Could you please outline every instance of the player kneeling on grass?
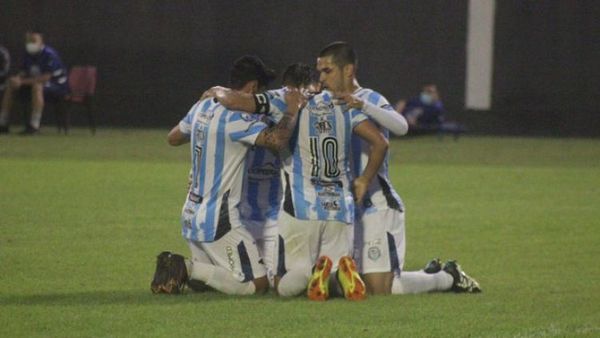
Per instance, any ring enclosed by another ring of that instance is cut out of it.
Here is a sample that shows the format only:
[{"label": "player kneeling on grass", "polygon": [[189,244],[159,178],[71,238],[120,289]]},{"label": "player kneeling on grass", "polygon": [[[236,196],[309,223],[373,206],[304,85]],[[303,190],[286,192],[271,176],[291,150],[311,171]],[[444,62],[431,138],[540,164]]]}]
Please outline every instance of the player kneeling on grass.
[{"label": "player kneeling on grass", "polygon": [[[363,202],[356,207],[354,235],[355,247],[355,258],[368,291],[373,294],[396,294],[454,290],[458,292],[480,292],[478,283],[464,273],[456,262],[450,261],[442,267],[437,259],[430,262],[424,271],[401,271],[403,265],[405,252],[404,205],[391,183],[388,172],[388,154],[378,171],[376,179],[371,182]],[[357,57],[352,47],[347,42],[335,42],[323,49],[318,60],[318,67],[321,71],[321,79],[323,87],[335,93],[336,98],[342,102],[350,109],[358,109],[372,120],[387,140],[390,131],[397,135],[405,135],[408,130],[408,124],[404,117],[396,112],[382,95],[373,90],[361,87],[356,78]],[[357,137],[352,144],[352,173],[358,178],[366,168],[367,160],[370,153],[370,145]]]},{"label": "player kneeling on grass", "polygon": [[[288,108],[276,125],[269,127],[256,116],[229,110],[211,98],[200,101],[194,105],[184,119],[169,134],[168,139],[171,146],[191,142],[192,181],[182,213],[182,234],[188,242],[192,255],[191,260],[186,263],[180,255],[164,252],[158,256],[155,276],[150,286],[154,293],[179,293],[189,278],[203,282],[210,287],[227,294],[246,295],[265,292],[269,286],[264,265],[260,259],[255,242],[250,233],[240,223],[239,206],[244,176],[244,165],[247,152],[253,146],[265,147],[278,152],[286,147],[295,127],[298,111],[306,102],[299,91],[286,91],[285,100]],[[231,72],[231,87],[236,91],[254,94],[267,85],[274,77],[266,68],[259,58],[246,56],[236,60]]]}]

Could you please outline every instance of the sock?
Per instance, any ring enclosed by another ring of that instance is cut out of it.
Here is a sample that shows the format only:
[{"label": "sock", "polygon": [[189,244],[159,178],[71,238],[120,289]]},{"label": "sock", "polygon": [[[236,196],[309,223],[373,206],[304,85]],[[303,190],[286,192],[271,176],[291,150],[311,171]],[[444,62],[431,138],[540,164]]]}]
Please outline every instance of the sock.
[{"label": "sock", "polygon": [[302,269],[296,269],[294,270],[290,270],[283,276],[279,282],[277,291],[279,295],[285,297],[296,296],[300,294],[305,290],[310,279],[310,274],[307,275],[306,271]]},{"label": "sock", "polygon": [[8,124],[9,117],[9,113],[7,112],[2,111],[1,113],[0,111],[0,126],[7,126]]},{"label": "sock", "polygon": [[443,271],[433,274],[428,274],[423,271],[402,271],[400,276],[395,276],[392,286],[392,294],[401,294],[422,293],[436,291],[447,291],[453,286],[453,277],[449,274]]},{"label": "sock", "polygon": [[338,281],[336,277],[338,271],[332,271],[330,275],[329,284],[329,297],[343,297],[344,293],[339,282]]},{"label": "sock", "polygon": [[192,260],[190,278],[193,279],[203,281],[209,286],[223,293],[231,295],[251,295],[255,293],[255,286],[252,281],[242,282],[234,277],[231,271],[221,267],[205,263],[196,260]]},{"label": "sock", "polygon": [[40,127],[42,115],[42,110],[44,109],[34,109],[31,114],[30,125],[34,128],[39,129]]}]

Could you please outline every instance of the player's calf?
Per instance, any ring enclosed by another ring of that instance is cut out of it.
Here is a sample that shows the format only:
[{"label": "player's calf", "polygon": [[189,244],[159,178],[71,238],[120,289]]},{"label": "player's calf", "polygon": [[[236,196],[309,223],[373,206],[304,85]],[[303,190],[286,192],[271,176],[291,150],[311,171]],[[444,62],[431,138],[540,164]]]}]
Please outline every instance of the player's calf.
[{"label": "player's calf", "polygon": [[374,295],[387,295],[391,293],[392,284],[394,275],[391,271],[387,272],[369,273],[362,276],[364,282],[368,293]]}]

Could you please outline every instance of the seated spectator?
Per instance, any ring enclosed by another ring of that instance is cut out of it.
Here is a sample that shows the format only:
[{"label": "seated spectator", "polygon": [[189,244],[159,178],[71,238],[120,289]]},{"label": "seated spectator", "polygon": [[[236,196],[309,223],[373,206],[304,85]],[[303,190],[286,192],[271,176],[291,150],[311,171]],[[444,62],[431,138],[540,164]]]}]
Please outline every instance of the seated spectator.
[{"label": "seated spectator", "polygon": [[411,99],[406,103],[401,112],[405,117],[409,124],[409,129],[425,129],[438,127],[443,122],[445,111],[436,86],[435,84],[425,84],[419,96]]},{"label": "seated spectator", "polygon": [[39,130],[45,101],[58,99],[68,94],[67,71],[56,51],[49,46],[44,44],[42,33],[38,31],[28,31],[25,36],[25,45],[26,51],[21,69],[18,75],[10,78],[4,94],[0,111],[0,133],[9,133],[10,112],[15,95],[24,100],[31,100],[31,110],[30,122],[22,133],[27,134],[36,134]]},{"label": "seated spectator", "polygon": [[409,125],[409,133],[414,134],[421,134],[431,132],[445,132],[452,133],[456,135],[465,131],[464,126],[454,122],[447,122],[445,117],[446,113],[437,88],[436,84],[425,84],[422,88],[420,95],[411,99],[406,102],[402,100],[396,103],[395,109],[402,114],[406,119]]}]

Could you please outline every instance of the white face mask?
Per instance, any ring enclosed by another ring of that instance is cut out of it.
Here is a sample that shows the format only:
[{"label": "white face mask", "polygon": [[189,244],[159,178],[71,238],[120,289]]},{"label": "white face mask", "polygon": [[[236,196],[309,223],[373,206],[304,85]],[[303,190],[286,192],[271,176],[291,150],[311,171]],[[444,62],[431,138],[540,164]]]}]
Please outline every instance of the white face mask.
[{"label": "white face mask", "polygon": [[423,92],[422,92],[420,96],[420,101],[426,105],[431,105],[433,102],[433,98],[430,94]]},{"label": "white face mask", "polygon": [[40,52],[41,50],[41,45],[38,44],[33,42],[27,42],[25,48],[26,46],[26,51],[30,54],[36,54]]}]

